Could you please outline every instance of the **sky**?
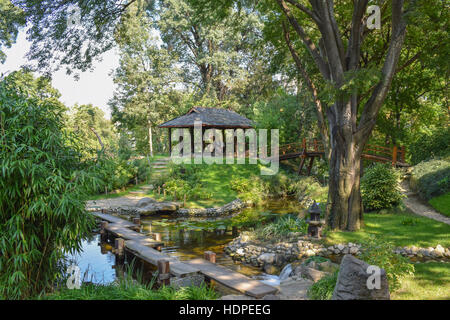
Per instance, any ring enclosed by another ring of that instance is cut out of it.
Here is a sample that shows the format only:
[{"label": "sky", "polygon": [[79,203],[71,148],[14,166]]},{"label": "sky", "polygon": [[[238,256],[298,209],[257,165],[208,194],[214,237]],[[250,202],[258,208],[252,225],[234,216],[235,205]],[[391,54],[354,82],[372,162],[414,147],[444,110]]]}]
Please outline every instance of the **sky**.
[{"label": "sky", "polygon": [[[119,59],[117,53],[111,50],[102,56],[102,61],[94,63],[94,70],[81,73],[79,80],[75,80],[73,75],[67,75],[64,70],[57,71],[52,77],[52,86],[57,89],[61,94],[60,100],[68,107],[72,107],[75,103],[82,104],[92,104],[104,110],[106,118],[110,118],[110,111],[107,103],[113,95],[114,89],[113,77],[109,74],[118,67]],[[19,34],[16,42],[11,48],[3,50],[7,56],[6,62],[0,65],[0,74],[5,74],[20,69],[20,67],[28,62],[25,56],[30,48],[30,44],[26,38],[26,31],[22,30]]]}]

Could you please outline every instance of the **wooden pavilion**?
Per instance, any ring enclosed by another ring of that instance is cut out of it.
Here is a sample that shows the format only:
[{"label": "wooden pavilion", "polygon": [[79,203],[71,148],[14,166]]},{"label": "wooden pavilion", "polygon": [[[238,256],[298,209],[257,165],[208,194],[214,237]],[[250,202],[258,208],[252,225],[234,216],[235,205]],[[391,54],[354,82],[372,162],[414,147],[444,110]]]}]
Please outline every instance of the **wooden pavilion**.
[{"label": "wooden pavilion", "polygon": [[202,130],[203,134],[206,129],[214,129],[221,130],[224,137],[225,137],[225,130],[230,129],[244,129],[242,130],[254,128],[253,122],[245,117],[231,110],[214,108],[194,107],[185,114],[162,124],[157,127],[162,128],[169,128],[169,152],[172,153],[172,129],[190,129],[192,152],[194,152],[194,128],[195,122],[202,122]]}]

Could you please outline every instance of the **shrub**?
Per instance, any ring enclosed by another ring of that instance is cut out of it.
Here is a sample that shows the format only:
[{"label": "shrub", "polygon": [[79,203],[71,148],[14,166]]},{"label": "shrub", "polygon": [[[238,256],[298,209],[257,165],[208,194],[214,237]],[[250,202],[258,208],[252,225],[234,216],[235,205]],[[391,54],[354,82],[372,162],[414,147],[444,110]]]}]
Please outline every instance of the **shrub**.
[{"label": "shrub", "polygon": [[399,189],[399,174],[390,166],[383,164],[376,164],[368,169],[361,180],[361,187],[362,199],[365,209],[370,211],[374,210],[387,209],[392,208],[400,204],[402,197],[402,195]]},{"label": "shrub", "polygon": [[391,243],[382,239],[372,236],[362,242],[362,252],[360,259],[371,265],[377,266],[384,269],[386,272],[391,293],[400,288],[400,281],[407,276],[413,276],[415,270],[413,264],[409,263],[408,259],[398,254],[394,253],[395,246]]},{"label": "shrub", "polygon": [[308,290],[308,297],[313,300],[331,300],[337,282],[338,276],[338,270],[334,274],[326,276],[321,279],[312,285]]},{"label": "shrub", "polygon": [[64,108],[58,101],[51,99],[41,99],[32,95],[24,95],[6,79],[0,83],[0,168],[0,264],[0,298],[13,299],[23,299],[40,293],[52,287],[56,280],[61,277],[62,259],[66,250],[72,252],[80,250],[82,240],[94,226],[92,217],[86,214],[82,191],[91,178],[82,169],[80,152],[67,144],[74,139],[63,128]]},{"label": "shrub", "polygon": [[442,157],[446,157],[450,156],[450,126],[446,126],[446,127],[436,130],[430,134],[424,134],[418,138],[415,142],[411,144],[409,148],[412,154],[411,157],[411,161],[414,165],[419,163],[433,158]]},{"label": "shrub", "polygon": [[428,200],[432,198],[446,193],[450,191],[450,161],[442,159],[443,160],[433,160],[422,162],[414,167],[411,175],[410,182],[411,188],[417,192],[421,198]]},{"label": "shrub", "polygon": [[244,201],[249,201],[255,204],[261,204],[264,200],[264,199],[268,197],[268,192],[266,184],[262,179],[257,176],[253,176],[246,179],[241,177],[232,179],[230,182],[231,188],[238,193],[239,198]]},{"label": "shrub", "polygon": [[298,233],[306,234],[308,226],[304,220],[294,216],[290,215],[284,215],[275,220],[274,222],[258,228],[254,231],[256,238],[261,240],[268,241],[277,241],[283,239],[291,233]]}]

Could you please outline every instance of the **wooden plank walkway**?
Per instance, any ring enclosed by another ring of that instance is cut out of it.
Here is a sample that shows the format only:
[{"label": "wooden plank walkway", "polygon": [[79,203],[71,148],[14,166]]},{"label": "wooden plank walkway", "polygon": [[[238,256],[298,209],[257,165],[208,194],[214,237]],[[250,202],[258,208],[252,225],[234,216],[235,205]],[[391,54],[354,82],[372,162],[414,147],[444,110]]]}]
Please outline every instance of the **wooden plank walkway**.
[{"label": "wooden plank walkway", "polygon": [[186,261],[179,261],[156,250],[150,247],[156,247],[163,246],[164,243],[156,241],[142,234],[129,229],[137,226],[126,220],[110,215],[97,212],[90,212],[95,216],[110,223],[104,229],[117,237],[125,239],[124,249],[152,265],[157,266],[159,261],[164,259],[170,261],[170,272],[173,276],[180,277],[184,277],[194,275],[200,273],[209,278],[227,287],[256,298],[261,298],[269,294],[274,294],[278,292],[277,288],[264,284],[259,281],[251,279],[242,274],[236,272],[202,259],[197,259]]},{"label": "wooden plank walkway", "polygon": [[164,245],[164,242],[154,240],[145,235],[131,230],[127,228],[123,227],[123,225],[119,223],[113,223],[106,226],[105,230],[111,233],[115,236],[121,238],[125,240],[133,240],[142,244],[142,245],[154,247],[159,247]]},{"label": "wooden plank walkway", "polygon": [[116,224],[119,224],[125,228],[131,228],[138,227],[137,225],[131,222],[112,215],[106,214],[99,212],[91,212],[92,215],[105,221]]},{"label": "wooden plank walkway", "polygon": [[125,249],[131,252],[131,253],[145,261],[146,261],[153,265],[157,266],[159,260],[164,259],[170,261],[170,273],[177,277],[184,277],[194,275],[199,273],[201,271],[197,268],[189,265],[179,261],[174,258],[168,256],[156,250],[141,244],[140,242],[130,240],[125,242]]},{"label": "wooden plank walkway", "polygon": [[200,272],[209,278],[227,287],[256,298],[262,298],[267,295],[277,293],[279,289],[265,284],[259,281],[251,279],[242,274],[233,271],[221,266],[212,263],[203,259],[195,259],[188,261],[184,261],[184,263],[196,268],[200,269]]}]

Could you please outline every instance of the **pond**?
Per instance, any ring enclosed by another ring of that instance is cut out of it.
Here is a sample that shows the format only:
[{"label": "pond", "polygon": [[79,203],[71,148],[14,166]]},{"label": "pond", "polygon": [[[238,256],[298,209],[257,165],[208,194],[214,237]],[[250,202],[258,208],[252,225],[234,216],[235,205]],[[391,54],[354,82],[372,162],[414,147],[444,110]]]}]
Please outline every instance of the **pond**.
[{"label": "pond", "polygon": [[[187,260],[202,257],[205,251],[212,251],[216,253],[216,263],[243,274],[252,277],[261,275],[261,270],[258,268],[247,266],[234,262],[228,255],[224,254],[223,249],[234,237],[231,230],[217,230],[212,232],[208,232],[203,230],[178,230],[175,226],[184,222],[196,220],[203,221],[206,219],[181,218],[162,215],[147,217],[141,219],[143,234],[160,233],[165,246],[162,248],[162,252],[170,256],[174,256],[182,260]],[[83,241],[81,253],[72,257],[80,268],[82,277],[86,281],[101,284],[105,284],[113,282],[123,271],[123,261],[118,261],[112,252],[112,248],[110,244],[100,242],[100,235],[94,235],[89,239]],[[281,215],[289,213],[298,213],[300,209],[294,201],[280,200],[272,200],[262,207],[246,209],[244,210],[255,210],[259,213],[268,212]],[[216,219],[209,219],[207,220],[212,222]]]}]

